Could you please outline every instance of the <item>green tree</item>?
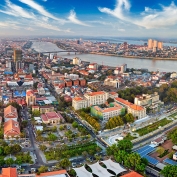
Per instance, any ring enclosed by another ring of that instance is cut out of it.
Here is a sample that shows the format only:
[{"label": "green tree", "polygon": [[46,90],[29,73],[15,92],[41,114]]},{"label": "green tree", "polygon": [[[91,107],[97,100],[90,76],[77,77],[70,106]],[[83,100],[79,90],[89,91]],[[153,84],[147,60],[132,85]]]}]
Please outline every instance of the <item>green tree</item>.
[{"label": "green tree", "polygon": [[59,162],[60,166],[64,168],[69,168],[67,167],[71,166],[71,161],[70,163],[69,159],[65,158],[63,159]]},{"label": "green tree", "polygon": [[47,172],[48,171],[48,167],[44,166],[40,166],[42,167],[38,168],[38,172],[41,173]]},{"label": "green tree", "polygon": [[62,125],[60,125],[59,129],[60,131],[64,130],[64,126]]},{"label": "green tree", "polygon": [[109,156],[113,155],[119,151],[118,146],[117,148],[117,144],[113,144],[112,146],[109,146],[106,150],[108,156]]},{"label": "green tree", "polygon": [[73,128],[77,128],[78,126],[78,124],[75,120],[72,124]]},{"label": "green tree", "polygon": [[121,163],[121,164],[125,162],[123,161],[125,161],[127,156],[127,152],[122,150],[117,150],[119,151],[116,151],[114,156],[116,161],[119,163]]},{"label": "green tree", "polygon": [[5,163],[4,158],[2,157],[0,157],[0,166],[4,165]]},{"label": "green tree", "polygon": [[4,149],[4,154],[7,155],[8,155],[12,152],[12,148],[9,146],[5,146]]},{"label": "green tree", "polygon": [[117,146],[119,150],[130,151],[131,151],[131,150],[133,147],[133,145],[131,141],[129,140],[124,139],[126,140],[121,140],[119,141]]},{"label": "green tree", "polygon": [[11,158],[9,158],[5,160],[5,164],[8,164],[6,165],[11,166],[14,162],[15,161]]},{"label": "green tree", "polygon": [[25,120],[21,122],[22,127],[25,128],[27,127],[28,122],[29,121]]},{"label": "green tree", "polygon": [[11,147],[13,148],[11,148],[13,153],[17,153],[21,151],[22,148],[21,147],[19,144],[16,144]]},{"label": "green tree", "polygon": [[40,111],[36,110],[35,109],[32,113],[33,118],[34,117],[36,117],[40,116]]},{"label": "green tree", "polygon": [[165,150],[164,148],[160,146],[160,147],[157,148],[156,151],[159,155],[163,154]]},{"label": "green tree", "polygon": [[129,113],[124,116],[125,120],[127,123],[131,123],[134,122],[134,118],[132,114],[130,113]]},{"label": "green tree", "polygon": [[107,101],[109,105],[111,103],[115,101],[114,100],[113,98],[108,98]]},{"label": "green tree", "polygon": [[177,166],[169,165],[168,165],[164,167],[163,170],[162,169],[160,173],[165,177],[173,177],[177,176]]},{"label": "green tree", "polygon": [[56,141],[58,139],[57,136],[51,133],[49,133],[48,136],[48,140],[51,141]]},{"label": "green tree", "polygon": [[40,145],[39,147],[41,151],[44,151],[48,148],[44,145]]}]

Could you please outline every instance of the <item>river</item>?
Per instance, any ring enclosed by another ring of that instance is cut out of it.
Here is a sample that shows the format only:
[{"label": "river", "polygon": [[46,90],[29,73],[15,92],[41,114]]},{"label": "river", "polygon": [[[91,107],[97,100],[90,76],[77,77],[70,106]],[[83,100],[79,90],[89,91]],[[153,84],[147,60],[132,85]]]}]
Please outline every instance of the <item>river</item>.
[{"label": "river", "polygon": [[[150,71],[157,71],[157,70],[165,72],[172,72],[177,70],[177,61],[165,60],[157,60],[145,59],[131,58],[117,57],[113,56],[109,56],[90,54],[80,54],[70,53],[70,55],[69,56],[67,52],[62,52],[64,53],[58,53],[59,56],[72,59],[72,58],[77,57],[84,61],[95,62],[99,64],[101,64],[115,67],[123,64],[127,64],[127,67],[130,68],[135,68],[139,69],[144,68],[149,70]],[[58,48],[55,44],[48,42],[33,42],[32,48],[37,51],[40,52],[58,51],[63,50]]]}]

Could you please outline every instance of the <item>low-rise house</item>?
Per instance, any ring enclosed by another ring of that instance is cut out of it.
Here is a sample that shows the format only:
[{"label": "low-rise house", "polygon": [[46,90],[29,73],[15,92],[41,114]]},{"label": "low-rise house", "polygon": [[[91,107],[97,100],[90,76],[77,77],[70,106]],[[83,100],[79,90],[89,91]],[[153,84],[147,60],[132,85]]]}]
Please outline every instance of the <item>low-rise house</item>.
[{"label": "low-rise house", "polygon": [[4,123],[4,139],[13,139],[17,137],[20,137],[20,129],[19,124],[18,122],[13,120],[10,120]]},{"label": "low-rise house", "polygon": [[156,145],[154,146],[158,146],[164,143],[165,139],[162,137],[160,137],[156,139],[152,141],[151,140],[151,144]]},{"label": "low-rise house", "polygon": [[32,106],[32,111],[36,111],[34,110],[40,111],[41,114],[43,114],[47,112],[53,112],[54,110],[54,106],[48,105],[46,106]]},{"label": "low-rise house", "polygon": [[52,124],[58,124],[64,121],[64,120],[60,113],[52,112],[48,112],[46,113],[41,115],[41,120],[42,118],[43,123],[47,124],[51,123]]},{"label": "low-rise house", "polygon": [[17,109],[14,107],[10,105],[8,107],[4,108],[4,119],[6,123],[8,121],[11,120],[17,121],[18,116]]}]

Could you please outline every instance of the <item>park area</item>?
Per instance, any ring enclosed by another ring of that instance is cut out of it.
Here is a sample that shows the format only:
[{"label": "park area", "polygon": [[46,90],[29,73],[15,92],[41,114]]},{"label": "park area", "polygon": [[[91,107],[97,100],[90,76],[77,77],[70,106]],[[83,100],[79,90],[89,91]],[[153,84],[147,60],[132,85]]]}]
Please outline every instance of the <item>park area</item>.
[{"label": "park area", "polygon": [[87,153],[89,155],[93,155],[101,151],[102,149],[94,142],[87,142],[89,143],[73,145],[69,146],[65,145],[53,148],[52,147],[44,150],[44,155],[45,153],[46,160],[61,160],[59,159],[74,157],[81,156],[84,154],[82,153]]},{"label": "park area", "polygon": [[161,127],[162,127],[168,124],[174,120],[170,120],[166,118],[165,118],[152,124],[137,130],[135,131],[141,136],[142,136],[154,131]]}]

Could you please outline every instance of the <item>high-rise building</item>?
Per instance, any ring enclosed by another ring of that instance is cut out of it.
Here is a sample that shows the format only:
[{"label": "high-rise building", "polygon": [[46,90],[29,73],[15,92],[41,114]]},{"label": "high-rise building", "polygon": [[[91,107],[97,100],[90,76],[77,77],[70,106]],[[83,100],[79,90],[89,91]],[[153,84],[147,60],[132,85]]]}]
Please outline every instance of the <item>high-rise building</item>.
[{"label": "high-rise building", "polygon": [[153,41],[154,40],[150,39],[148,41],[148,49],[152,49],[153,47]]},{"label": "high-rise building", "polygon": [[163,47],[163,42],[158,42],[158,49],[162,49]]},{"label": "high-rise building", "polygon": [[158,42],[159,41],[155,40],[153,42],[153,48],[156,48],[158,46]]},{"label": "high-rise building", "polygon": [[22,60],[22,50],[16,49],[14,49],[14,62],[21,60]]},{"label": "high-rise building", "polygon": [[148,49],[154,49],[154,50],[158,49],[162,49],[163,47],[163,42],[162,42],[155,40],[149,39],[148,42]]}]

